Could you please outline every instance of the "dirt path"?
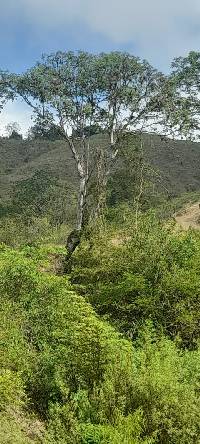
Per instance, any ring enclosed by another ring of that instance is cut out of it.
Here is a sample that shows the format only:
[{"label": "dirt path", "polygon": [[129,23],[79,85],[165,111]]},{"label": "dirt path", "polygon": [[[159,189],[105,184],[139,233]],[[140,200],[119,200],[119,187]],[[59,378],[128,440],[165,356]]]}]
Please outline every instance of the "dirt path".
[{"label": "dirt path", "polygon": [[186,230],[190,227],[200,230],[200,213],[199,202],[185,208],[182,212],[177,214],[175,218],[177,222],[182,228]]}]

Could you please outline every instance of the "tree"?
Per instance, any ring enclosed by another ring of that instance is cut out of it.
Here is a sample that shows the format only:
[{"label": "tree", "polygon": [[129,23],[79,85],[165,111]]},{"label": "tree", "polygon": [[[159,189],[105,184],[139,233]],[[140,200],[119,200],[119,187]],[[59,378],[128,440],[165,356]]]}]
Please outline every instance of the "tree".
[{"label": "tree", "polygon": [[8,74],[3,71],[0,70],[0,113],[7,102],[8,100],[12,100],[14,96],[14,94],[11,88],[8,88],[7,81],[7,76]]},{"label": "tree", "polygon": [[[40,119],[46,114],[59,130],[61,135],[70,149],[75,162],[79,181],[79,195],[78,199],[76,229],[73,234],[75,241],[71,240],[67,246],[70,257],[80,239],[84,227],[88,221],[88,207],[91,200],[89,194],[91,180],[96,180],[96,198],[92,205],[92,216],[99,215],[104,202],[106,185],[122,142],[123,135],[131,129],[138,132],[158,123],[158,119],[162,113],[163,89],[165,82],[165,77],[146,62],[126,53],[115,52],[108,54],[93,55],[82,52],[76,54],[72,52],[58,52],[51,55],[42,57],[42,61],[22,75],[8,75],[6,83],[9,91],[20,96],[29,104]],[[104,131],[104,135],[97,138],[95,144],[91,136],[93,130],[97,125]]]},{"label": "tree", "polygon": [[7,101],[8,100],[13,98],[13,91],[7,87],[7,76],[8,74],[3,71],[0,70],[0,112]]},{"label": "tree", "polygon": [[175,103],[174,111],[171,115],[171,123],[178,128],[178,132],[182,134],[183,137],[198,138],[198,131],[200,128],[199,122],[200,104],[199,96],[200,90],[200,53],[192,51],[185,57],[180,57],[175,59],[172,64],[172,71],[169,80],[173,86],[173,92],[175,100],[171,103]]},{"label": "tree", "polygon": [[42,116],[37,114],[34,119],[34,125],[29,128],[28,134],[28,138],[32,140],[33,139],[41,139],[56,140],[61,138],[60,128],[56,125],[55,124],[52,114],[47,111],[44,110],[43,114]]},{"label": "tree", "polygon": [[19,124],[16,122],[10,122],[10,123],[6,125],[5,129],[9,139],[22,139],[22,135],[20,133],[21,129]]}]

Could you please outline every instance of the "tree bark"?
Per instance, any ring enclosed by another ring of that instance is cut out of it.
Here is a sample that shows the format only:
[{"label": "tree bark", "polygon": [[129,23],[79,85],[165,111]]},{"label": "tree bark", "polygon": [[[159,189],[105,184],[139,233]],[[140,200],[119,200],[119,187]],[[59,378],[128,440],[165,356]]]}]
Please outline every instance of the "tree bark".
[{"label": "tree bark", "polygon": [[77,212],[77,223],[76,228],[80,233],[83,227],[84,219],[84,214],[86,202],[87,189],[86,188],[86,176],[82,176],[81,178],[80,176],[79,191],[78,207]]},{"label": "tree bark", "polygon": [[73,156],[76,163],[77,170],[79,178],[79,194],[78,199],[77,210],[76,229],[72,231],[69,235],[67,239],[66,246],[67,253],[65,263],[65,271],[69,273],[71,270],[71,258],[78,245],[80,244],[81,238],[82,233],[84,225],[84,215],[86,207],[87,187],[87,175],[88,177],[87,165],[85,166],[77,152],[73,142],[69,137],[66,137],[68,143]]},{"label": "tree bark", "polygon": [[[89,149],[87,146],[87,159],[83,160],[80,157],[73,142],[73,140],[66,135],[66,138],[75,161],[79,178],[79,194],[77,208],[77,212],[76,229],[71,232],[67,238],[66,247],[67,252],[65,265],[66,263],[65,271],[69,273],[71,272],[72,260],[71,262],[72,256],[77,247],[80,243],[83,230],[86,220],[86,211],[87,189],[88,183]],[[97,202],[93,214],[94,219],[101,217],[104,211],[106,203],[106,191],[108,179],[111,172],[111,169],[117,157],[118,151],[117,146],[118,139],[114,140],[114,129],[112,125],[110,137],[110,158],[107,165],[106,159],[105,161],[103,150],[101,148],[99,156],[97,160],[97,185],[98,191]]]}]

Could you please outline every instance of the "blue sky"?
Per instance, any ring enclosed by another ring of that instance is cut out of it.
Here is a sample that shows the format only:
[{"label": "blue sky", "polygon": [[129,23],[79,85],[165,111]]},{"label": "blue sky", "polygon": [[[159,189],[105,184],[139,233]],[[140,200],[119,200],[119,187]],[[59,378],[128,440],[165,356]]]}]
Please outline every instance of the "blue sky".
[{"label": "blue sky", "polygon": [[[20,72],[31,66],[40,58],[41,54],[59,50],[75,50],[80,49],[93,52],[117,50],[125,50],[146,59],[156,67],[164,71],[168,71],[171,62],[174,57],[187,54],[191,50],[200,50],[200,0],[82,0],[0,0],[1,11],[0,22],[0,40],[1,68],[13,71]],[[24,133],[30,124],[30,112],[24,104],[18,102],[7,105],[0,117],[0,132],[2,132],[6,123],[14,120],[19,121]]]}]

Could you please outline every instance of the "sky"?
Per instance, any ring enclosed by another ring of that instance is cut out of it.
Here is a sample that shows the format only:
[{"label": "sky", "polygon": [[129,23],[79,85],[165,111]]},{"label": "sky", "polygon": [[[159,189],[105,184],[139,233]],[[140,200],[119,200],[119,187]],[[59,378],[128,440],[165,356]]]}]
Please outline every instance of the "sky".
[{"label": "sky", "polygon": [[[186,55],[190,50],[200,50],[200,0],[0,0],[0,68],[15,72],[21,72],[34,65],[43,53],[48,53],[60,50],[85,50],[91,52],[96,52],[118,50],[127,51],[135,55],[146,59],[158,69],[167,72],[174,57]],[[0,134],[4,133],[6,123],[13,121],[19,121],[24,135],[31,123],[30,118],[31,112],[22,102],[18,101],[13,104],[9,103],[0,115]]]}]

